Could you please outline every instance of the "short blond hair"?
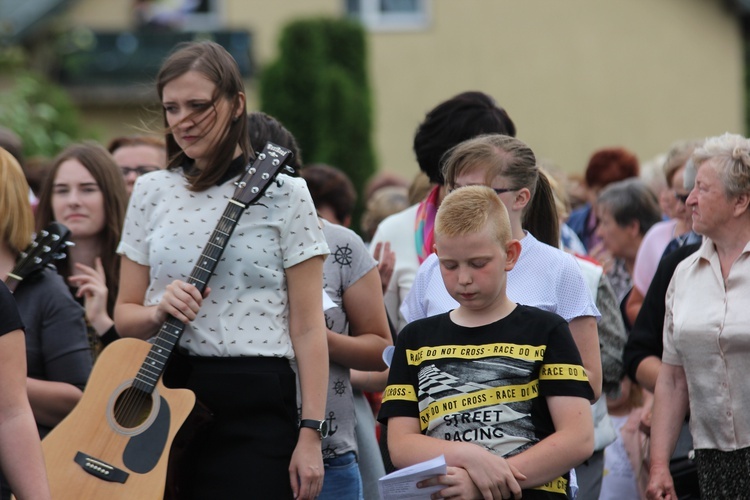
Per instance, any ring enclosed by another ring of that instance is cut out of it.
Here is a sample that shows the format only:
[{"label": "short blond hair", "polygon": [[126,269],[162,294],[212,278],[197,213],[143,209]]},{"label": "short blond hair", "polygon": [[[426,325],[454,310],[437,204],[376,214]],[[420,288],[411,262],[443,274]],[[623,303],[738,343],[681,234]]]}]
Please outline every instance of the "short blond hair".
[{"label": "short blond hair", "polygon": [[473,185],[456,189],[444,198],[437,212],[434,231],[436,236],[455,237],[476,233],[482,230],[489,224],[499,244],[505,247],[512,237],[510,223],[506,207],[494,190],[485,186]]},{"label": "short blond hair", "polygon": [[0,147],[0,215],[0,234],[3,242],[13,251],[20,254],[31,242],[34,229],[34,218],[29,199],[29,187],[22,169],[17,160],[6,150]]}]

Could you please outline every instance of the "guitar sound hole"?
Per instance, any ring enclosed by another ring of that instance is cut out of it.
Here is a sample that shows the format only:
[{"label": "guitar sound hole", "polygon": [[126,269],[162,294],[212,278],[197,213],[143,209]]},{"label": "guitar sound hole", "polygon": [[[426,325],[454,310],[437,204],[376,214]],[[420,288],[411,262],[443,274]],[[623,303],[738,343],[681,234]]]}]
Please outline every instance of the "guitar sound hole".
[{"label": "guitar sound hole", "polygon": [[115,402],[114,409],[114,417],[117,423],[124,428],[129,429],[135,428],[144,423],[150,414],[153,406],[151,395],[133,387],[129,387],[118,396]]}]

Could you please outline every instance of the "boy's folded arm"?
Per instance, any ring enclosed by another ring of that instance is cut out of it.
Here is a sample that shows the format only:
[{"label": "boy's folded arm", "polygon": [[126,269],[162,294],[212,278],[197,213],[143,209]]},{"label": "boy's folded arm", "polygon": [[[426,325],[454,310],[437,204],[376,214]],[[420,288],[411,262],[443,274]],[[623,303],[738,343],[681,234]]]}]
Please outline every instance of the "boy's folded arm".
[{"label": "boy's folded arm", "polygon": [[511,492],[514,498],[520,498],[521,488],[519,481],[526,477],[504,459],[472,443],[446,441],[421,434],[418,419],[409,417],[391,417],[388,421],[388,440],[391,459],[396,467],[402,468],[443,455],[448,465],[465,469],[480,492],[487,499],[508,497]]},{"label": "boy's folded arm", "polygon": [[528,449],[507,459],[528,478],[520,483],[523,488],[530,488],[542,485],[556,478],[582,463],[592,455],[594,447],[594,435],[592,414],[588,400],[579,397],[565,396],[551,396],[546,398],[549,409],[555,428],[555,432]]}]

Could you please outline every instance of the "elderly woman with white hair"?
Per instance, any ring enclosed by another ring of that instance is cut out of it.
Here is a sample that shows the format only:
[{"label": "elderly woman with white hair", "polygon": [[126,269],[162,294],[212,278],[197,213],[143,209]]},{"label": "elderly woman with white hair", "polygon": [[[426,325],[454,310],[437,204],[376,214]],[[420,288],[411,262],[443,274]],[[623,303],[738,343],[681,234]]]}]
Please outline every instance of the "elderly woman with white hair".
[{"label": "elderly woman with white hair", "polygon": [[737,135],[726,134],[709,139],[693,153],[693,159],[698,169],[694,187],[687,200],[687,206],[692,211],[693,229],[705,238],[700,249],[680,263],[675,272],[667,292],[662,365],[656,384],[651,439],[650,481],[647,494],[650,499],[677,498],[669,471],[669,460],[683,419],[689,409],[691,430],[702,498],[746,498],[750,487],[750,386],[747,382],[746,360],[750,345],[749,325],[750,267],[750,140]]}]

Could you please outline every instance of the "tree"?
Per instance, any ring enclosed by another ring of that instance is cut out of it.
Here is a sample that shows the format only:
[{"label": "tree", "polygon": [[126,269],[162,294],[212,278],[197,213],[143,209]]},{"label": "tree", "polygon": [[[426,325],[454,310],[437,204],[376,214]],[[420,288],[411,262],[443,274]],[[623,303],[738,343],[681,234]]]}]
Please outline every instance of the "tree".
[{"label": "tree", "polygon": [[25,157],[37,156],[52,157],[70,143],[79,139],[84,135],[79,112],[65,92],[60,88],[41,77],[29,72],[22,72],[16,77],[11,91],[0,93],[0,125],[9,128],[19,135],[23,141]]},{"label": "tree", "polygon": [[280,56],[265,68],[260,79],[260,95],[261,109],[279,120],[295,135],[306,163],[325,163],[340,169],[349,176],[358,192],[359,198],[352,221],[359,221],[363,205],[362,194],[364,185],[375,171],[375,158],[372,142],[372,108],[367,66],[367,53],[365,32],[360,24],[344,19],[315,18],[293,21],[284,28],[280,37]]}]

